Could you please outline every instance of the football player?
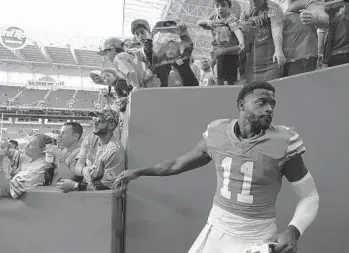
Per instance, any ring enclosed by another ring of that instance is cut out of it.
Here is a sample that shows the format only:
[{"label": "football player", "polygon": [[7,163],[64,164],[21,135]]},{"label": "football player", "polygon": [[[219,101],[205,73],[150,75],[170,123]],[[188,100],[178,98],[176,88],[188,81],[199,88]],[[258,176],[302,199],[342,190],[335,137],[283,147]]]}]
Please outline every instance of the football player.
[{"label": "football player", "polygon": [[[238,95],[237,104],[240,114],[238,119],[221,119],[210,123],[196,147],[187,153],[173,160],[168,161],[149,167],[124,171],[117,177],[116,184],[126,183],[141,176],[166,176],[175,175],[201,167],[213,160],[218,180],[212,208],[206,225],[188,253],[223,253],[242,252],[255,244],[270,242],[276,243],[274,249],[276,253],[296,253],[297,241],[314,220],[318,212],[319,196],[312,176],[303,163],[302,155],[305,151],[305,146],[299,134],[289,127],[272,125],[273,114],[276,103],[275,96],[275,88],[269,83],[264,81],[250,83],[243,87]],[[282,184],[283,175],[290,182],[299,199],[293,218],[284,232],[277,233],[275,203]]]}]

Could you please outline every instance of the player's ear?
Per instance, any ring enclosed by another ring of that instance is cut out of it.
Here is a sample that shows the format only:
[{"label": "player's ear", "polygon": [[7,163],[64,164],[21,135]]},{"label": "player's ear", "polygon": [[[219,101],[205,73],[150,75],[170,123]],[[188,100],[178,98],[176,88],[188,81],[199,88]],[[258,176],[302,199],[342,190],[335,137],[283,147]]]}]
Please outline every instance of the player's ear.
[{"label": "player's ear", "polygon": [[240,111],[244,111],[245,109],[245,101],[244,100],[240,100],[238,104],[238,108]]}]

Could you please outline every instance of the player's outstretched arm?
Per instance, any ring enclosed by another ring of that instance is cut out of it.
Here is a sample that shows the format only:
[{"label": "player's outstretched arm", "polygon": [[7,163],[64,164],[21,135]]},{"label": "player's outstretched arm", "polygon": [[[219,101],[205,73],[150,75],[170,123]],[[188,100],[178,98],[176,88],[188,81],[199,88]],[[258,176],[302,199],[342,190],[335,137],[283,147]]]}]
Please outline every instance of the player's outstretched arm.
[{"label": "player's outstretched arm", "polygon": [[138,169],[128,170],[121,173],[117,178],[115,182],[118,186],[122,182],[126,183],[137,178],[141,176],[168,176],[175,175],[198,168],[203,166],[207,164],[211,161],[211,157],[207,154],[207,145],[203,137],[198,144],[192,150],[185,154],[173,160],[165,161],[162,163],[149,167]]}]

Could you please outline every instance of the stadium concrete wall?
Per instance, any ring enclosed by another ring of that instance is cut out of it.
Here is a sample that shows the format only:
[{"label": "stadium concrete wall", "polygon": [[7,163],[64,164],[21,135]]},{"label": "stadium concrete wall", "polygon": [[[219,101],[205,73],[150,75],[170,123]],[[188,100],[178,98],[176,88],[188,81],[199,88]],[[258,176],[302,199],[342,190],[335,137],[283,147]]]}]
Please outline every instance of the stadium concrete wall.
[{"label": "stadium concrete wall", "polygon": [[[348,179],[349,150],[348,133],[349,125],[348,108],[349,83],[348,78],[349,65],[275,81],[277,104],[274,123],[292,126],[302,135],[308,149],[305,155],[305,162],[315,179],[320,193],[320,210],[316,221],[300,240],[300,252],[313,253],[325,253],[346,250],[349,206],[347,194],[349,190]],[[20,200],[0,199],[0,253],[47,253],[78,252],[123,253],[123,228],[122,200],[120,191],[60,193],[56,188],[42,187],[28,192]],[[128,113],[129,121],[125,123],[126,130],[122,139],[126,141],[127,131],[128,169],[146,166],[176,157],[190,150],[197,142],[206,128],[207,124],[216,119],[238,117],[236,106],[236,97],[240,87],[199,87],[197,88],[175,88],[170,91],[164,89],[136,91],[132,96]],[[177,176],[164,178],[142,178],[129,184],[127,203],[126,253],[186,253],[204,225],[209,213],[216,184],[215,171],[212,162],[203,168]],[[277,201],[277,222],[280,230],[284,229],[292,217],[297,200],[286,181]],[[0,187],[7,183],[0,172]]]},{"label": "stadium concrete wall", "polygon": [[[349,125],[349,83],[348,79],[349,65],[338,67],[275,81],[277,102],[274,123],[295,127],[302,137],[308,149],[304,156],[305,162],[315,179],[320,195],[320,209],[316,221],[299,241],[299,252],[312,253],[326,253],[346,250],[348,245],[349,207],[348,198],[349,186],[348,182],[349,176],[349,137],[348,133]],[[128,147],[128,168],[132,169],[154,164],[164,160],[174,158],[190,150],[198,141],[210,122],[220,118],[237,118],[236,97],[241,87],[226,87],[188,88],[175,88],[170,91],[166,89],[150,90],[141,90],[132,94],[130,112]],[[214,165],[211,163],[203,168],[177,176],[162,178],[141,178],[131,183],[128,188],[127,210],[126,253],[183,253],[187,252],[206,222],[212,203],[216,182]],[[286,180],[277,202],[277,220],[278,230],[284,230],[291,219],[298,200]]]},{"label": "stadium concrete wall", "polygon": [[[111,253],[121,253],[123,242],[121,192],[117,191],[91,192],[77,192],[66,194],[62,194],[58,189],[49,187],[41,187],[30,191],[19,200],[7,199],[0,199],[0,253],[58,253],[67,252],[86,253],[90,252]],[[1,186],[5,183],[1,172]]]}]

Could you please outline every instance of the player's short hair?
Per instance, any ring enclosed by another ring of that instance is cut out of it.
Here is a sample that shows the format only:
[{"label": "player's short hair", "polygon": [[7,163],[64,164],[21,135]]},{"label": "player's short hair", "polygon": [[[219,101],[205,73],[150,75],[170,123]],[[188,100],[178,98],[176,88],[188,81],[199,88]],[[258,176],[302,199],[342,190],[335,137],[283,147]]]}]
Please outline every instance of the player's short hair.
[{"label": "player's short hair", "polygon": [[275,93],[275,89],[273,85],[266,81],[255,81],[245,85],[240,91],[237,98],[237,105],[239,109],[239,103],[243,100],[244,100],[247,95],[252,94],[255,89],[265,89],[273,92],[274,93]]},{"label": "player's short hair", "polygon": [[9,140],[9,143],[13,144],[17,150],[19,143],[15,140]]},{"label": "player's short hair", "polygon": [[76,132],[79,136],[78,140],[80,140],[81,136],[82,138],[83,131],[83,127],[77,122],[67,122],[63,124],[66,126],[71,126],[72,128],[73,133],[76,134]]},{"label": "player's short hair", "polygon": [[222,2],[226,2],[227,3],[229,8],[233,7],[232,6],[232,4],[231,0],[214,0],[213,3],[214,4],[221,3]]}]

